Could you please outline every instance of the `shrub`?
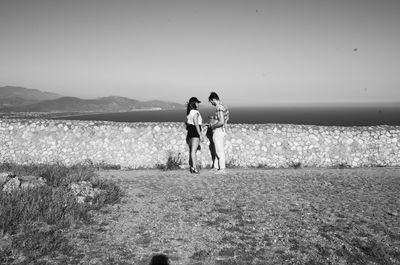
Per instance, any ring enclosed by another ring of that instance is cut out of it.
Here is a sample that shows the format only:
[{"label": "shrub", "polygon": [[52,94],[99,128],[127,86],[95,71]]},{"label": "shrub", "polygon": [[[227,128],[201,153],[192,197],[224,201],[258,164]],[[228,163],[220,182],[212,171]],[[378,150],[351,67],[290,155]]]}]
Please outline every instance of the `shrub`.
[{"label": "shrub", "polygon": [[[96,177],[93,167],[80,165],[69,167],[61,165],[32,165],[26,166],[7,164],[1,164],[0,171],[13,172],[17,175],[33,175],[46,179],[48,185],[41,186],[7,192],[0,191],[0,238],[5,234],[11,239],[7,247],[0,247],[0,264],[10,264],[16,259],[20,260],[22,255],[25,265],[58,251],[67,251],[70,247],[64,236],[64,230],[90,220],[89,210],[98,209],[107,204],[119,202],[122,196],[122,191],[116,184],[109,180],[103,180]],[[102,191],[94,198],[92,205],[78,203],[74,195],[69,192],[68,184],[81,181],[90,181],[94,187],[98,188]]]},{"label": "shrub", "polygon": [[296,169],[301,168],[301,163],[299,162],[295,162],[291,161],[293,162],[288,163],[288,167],[291,168],[292,168]]},{"label": "shrub", "polygon": [[239,168],[238,162],[234,159],[230,160],[226,162],[226,168],[230,169]]},{"label": "shrub", "polygon": [[261,169],[270,169],[273,168],[266,163],[259,163],[256,167],[256,168]]},{"label": "shrub", "polygon": [[174,170],[179,169],[182,164],[182,162],[181,153],[175,154],[169,151],[166,164],[158,164],[155,166],[159,169],[164,170]]},{"label": "shrub", "polygon": [[93,204],[96,208],[100,208],[106,204],[112,204],[119,203],[123,195],[123,193],[119,186],[117,185],[112,181],[103,179],[99,179],[97,178],[93,183],[93,187],[96,188],[103,190],[104,191],[95,196],[94,201],[93,199]]},{"label": "shrub", "polygon": [[0,165],[0,171],[6,171],[15,173],[15,175],[31,175],[41,177],[46,180],[47,185],[54,187],[64,187],[74,182],[85,181],[90,181],[94,175],[94,167],[87,165],[76,165],[68,167],[60,164],[50,165],[40,164],[20,165],[5,163]]},{"label": "shrub", "polygon": [[121,166],[116,164],[109,164],[105,163],[101,163],[96,166],[100,169],[107,170],[120,170],[121,168]]},{"label": "shrub", "polygon": [[[73,247],[68,242],[66,237],[62,230],[57,228],[57,226],[52,226],[42,222],[33,222],[22,227],[18,234],[13,236],[12,249],[17,249],[18,252],[8,250],[8,255],[3,257],[5,264],[9,264],[13,260],[23,260],[23,264],[49,264],[47,263],[40,263],[39,260],[51,255],[53,256],[59,253],[62,254],[67,254],[73,251]],[[0,257],[0,263],[3,264],[1,259]]]},{"label": "shrub", "polygon": [[121,168],[121,166],[117,164],[110,164],[106,162],[102,161],[102,162],[95,163],[91,160],[90,159],[86,159],[79,165],[83,166],[87,166],[98,169],[109,170],[120,170]]},{"label": "shrub", "polygon": [[48,186],[39,186],[41,187],[32,188],[25,190],[17,190],[11,193],[5,192],[0,192],[0,229],[5,233],[12,234],[16,234],[19,228],[30,223],[39,221],[44,222],[50,225],[57,225],[60,227],[68,227],[72,222],[72,221],[80,219],[85,216],[87,210],[84,205],[79,205],[74,197],[64,189],[54,189]]},{"label": "shrub", "polygon": [[343,163],[339,163],[337,166],[339,169],[343,169],[350,168],[352,167],[345,162],[341,162]]}]

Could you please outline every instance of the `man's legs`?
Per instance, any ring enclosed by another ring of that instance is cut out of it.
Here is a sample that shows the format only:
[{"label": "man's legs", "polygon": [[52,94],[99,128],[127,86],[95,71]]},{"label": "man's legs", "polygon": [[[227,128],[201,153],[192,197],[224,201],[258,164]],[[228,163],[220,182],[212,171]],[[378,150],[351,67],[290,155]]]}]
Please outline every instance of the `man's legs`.
[{"label": "man's legs", "polygon": [[[225,159],[224,140],[225,133],[222,129],[218,128],[214,130],[213,135],[213,139],[215,147],[215,150],[218,161],[219,168],[220,170],[224,170],[225,168]],[[215,162],[214,163],[214,167],[216,167]]]}]

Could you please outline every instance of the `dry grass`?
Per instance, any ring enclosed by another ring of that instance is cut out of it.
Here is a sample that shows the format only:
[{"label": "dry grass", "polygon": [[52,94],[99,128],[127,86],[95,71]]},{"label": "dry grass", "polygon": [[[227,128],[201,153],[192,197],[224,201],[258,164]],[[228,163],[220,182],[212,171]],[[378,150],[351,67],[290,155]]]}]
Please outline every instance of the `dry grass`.
[{"label": "dry grass", "polygon": [[[67,167],[59,165],[37,165],[23,166],[7,164],[0,165],[0,171],[13,172],[17,175],[33,175],[46,179],[48,185],[21,190],[17,190],[11,193],[0,191],[0,239],[2,243],[0,247],[0,264],[32,264],[41,261],[44,265],[46,260],[52,257],[61,255],[68,256],[74,253],[74,248],[69,242],[66,235],[69,229],[82,225],[90,221],[90,211],[102,208],[105,204],[118,202],[121,197],[121,190],[110,181],[97,179],[93,169],[89,167],[79,166]],[[90,181],[97,187],[105,191],[95,198],[92,205],[77,203],[76,199],[67,189],[68,184],[81,180]]]},{"label": "dry grass", "polygon": [[[153,254],[164,253],[170,257],[172,265],[195,265],[328,264],[400,264],[400,193],[400,168],[340,169],[293,169],[274,170],[252,169],[231,169],[227,175],[216,176],[204,170],[198,176],[182,170],[165,171],[155,170],[120,171],[100,171],[100,178],[113,179],[126,193],[122,203],[104,207],[94,213],[90,223],[83,224],[58,237],[50,245],[57,246],[55,254],[47,258],[54,264],[127,264],[148,265]],[[41,233],[34,237],[46,242],[45,235],[57,233],[48,226],[39,226],[39,228],[29,228],[26,233]],[[40,253],[40,246],[31,244],[33,253]]]}]

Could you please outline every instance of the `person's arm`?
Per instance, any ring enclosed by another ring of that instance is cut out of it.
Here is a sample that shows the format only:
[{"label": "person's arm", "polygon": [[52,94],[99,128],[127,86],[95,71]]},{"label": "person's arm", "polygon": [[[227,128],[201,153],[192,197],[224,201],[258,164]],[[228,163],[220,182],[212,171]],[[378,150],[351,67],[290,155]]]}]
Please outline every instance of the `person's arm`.
[{"label": "person's arm", "polygon": [[202,136],[199,123],[199,118],[200,114],[198,113],[196,113],[194,117],[194,124],[198,133],[200,137],[200,139],[201,141],[203,137]]},{"label": "person's arm", "polygon": [[212,129],[218,128],[223,126],[225,122],[225,119],[223,114],[223,110],[219,109],[217,113],[218,117],[218,122],[212,125],[211,126]]}]

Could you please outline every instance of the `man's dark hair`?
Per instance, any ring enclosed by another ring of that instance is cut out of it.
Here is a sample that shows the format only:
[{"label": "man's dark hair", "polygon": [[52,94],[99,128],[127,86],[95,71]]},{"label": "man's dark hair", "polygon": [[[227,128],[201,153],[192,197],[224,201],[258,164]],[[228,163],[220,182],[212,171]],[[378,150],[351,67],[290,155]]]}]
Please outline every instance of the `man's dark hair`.
[{"label": "man's dark hair", "polygon": [[213,100],[214,99],[220,100],[219,99],[219,97],[217,93],[213,92],[211,92],[209,97],[209,101]]},{"label": "man's dark hair", "polygon": [[158,254],[153,256],[151,261],[150,264],[151,265],[169,265],[169,260],[167,256],[163,254]]}]

